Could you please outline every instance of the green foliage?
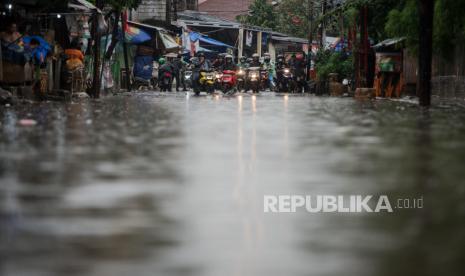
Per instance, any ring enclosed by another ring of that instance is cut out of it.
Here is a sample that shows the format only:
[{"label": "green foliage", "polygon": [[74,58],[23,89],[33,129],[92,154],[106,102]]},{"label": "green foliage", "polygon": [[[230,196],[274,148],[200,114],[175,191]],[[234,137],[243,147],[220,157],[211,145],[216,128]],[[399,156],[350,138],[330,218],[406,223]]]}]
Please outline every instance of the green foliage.
[{"label": "green foliage", "polygon": [[294,36],[304,38],[308,37],[309,29],[309,5],[308,7],[309,1],[307,0],[286,0],[281,3],[277,9],[277,16],[278,26],[277,31],[288,34]]},{"label": "green foliage", "polygon": [[340,79],[346,78],[350,78],[352,76],[354,69],[354,62],[352,56],[348,56],[343,53],[333,52],[328,50],[324,50],[318,52],[316,56],[315,63],[318,78],[321,80],[327,80],[329,74],[333,73],[337,73]]},{"label": "green foliage", "polygon": [[391,37],[405,37],[407,40],[407,44],[410,49],[413,53],[417,52],[418,48],[418,29],[419,22],[417,5],[416,0],[407,0],[403,1],[402,5],[398,8],[393,9],[389,12],[385,26],[386,33]]},{"label": "green foliage", "polygon": [[262,27],[267,28],[276,29],[276,15],[273,9],[273,5],[268,4],[266,0],[255,0],[249,7],[250,11],[250,15],[243,16],[239,16],[237,19],[238,21],[243,23]]},{"label": "green foliage", "polygon": [[[465,1],[449,0],[435,0],[435,7],[433,40],[435,53],[446,58],[452,58],[455,47],[465,42],[465,18],[463,14],[465,10]],[[419,47],[418,42],[419,18],[416,0],[403,0],[398,7],[390,11],[385,27],[386,33],[392,37],[407,37],[407,46],[413,53],[417,52]]]}]

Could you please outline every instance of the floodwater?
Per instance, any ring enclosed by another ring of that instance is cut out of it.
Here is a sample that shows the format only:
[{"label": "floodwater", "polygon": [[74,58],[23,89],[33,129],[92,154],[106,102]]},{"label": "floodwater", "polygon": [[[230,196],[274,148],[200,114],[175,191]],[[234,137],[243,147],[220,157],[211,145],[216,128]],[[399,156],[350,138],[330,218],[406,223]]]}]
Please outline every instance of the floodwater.
[{"label": "floodwater", "polygon": [[[463,275],[465,268],[465,108],[459,104],[438,103],[429,111],[422,110],[413,103],[382,100],[362,102],[349,98],[335,98],[265,94],[230,97],[190,97],[183,93],[165,94],[146,92],[135,95],[111,96],[98,101],[28,104],[0,108],[0,276],[7,276],[150,276],[334,276]],[[311,213],[301,210],[295,213],[264,213],[264,195],[386,195],[393,201],[399,198],[424,199],[423,209],[394,209],[394,213]],[[37,125],[25,126],[22,119],[34,119]]]}]

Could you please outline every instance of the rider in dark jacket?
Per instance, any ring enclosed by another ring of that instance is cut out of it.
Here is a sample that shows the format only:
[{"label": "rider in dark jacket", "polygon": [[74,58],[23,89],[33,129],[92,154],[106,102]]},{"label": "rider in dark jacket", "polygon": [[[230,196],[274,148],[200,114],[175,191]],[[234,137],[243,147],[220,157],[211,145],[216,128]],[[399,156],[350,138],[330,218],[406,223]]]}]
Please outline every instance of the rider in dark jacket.
[{"label": "rider in dark jacket", "polygon": [[290,66],[292,70],[297,81],[298,87],[300,91],[305,87],[305,80],[306,82],[305,75],[305,71],[307,63],[306,64],[305,58],[302,54],[297,56],[294,54],[291,59],[290,64]]},{"label": "rider in dark jacket", "polygon": [[252,55],[252,62],[248,65],[251,67],[261,67],[262,65],[260,61],[260,56],[256,53]]},{"label": "rider in dark jacket", "polygon": [[225,60],[225,54],[219,54],[212,64],[212,65],[214,69],[220,71],[218,70],[222,70],[221,69],[224,64]]},{"label": "rider in dark jacket", "polygon": [[[160,67],[159,66],[158,75],[158,81],[161,82],[165,73],[169,73],[172,75],[173,75],[174,69],[171,63],[167,62],[166,61],[164,58],[160,58],[158,62]],[[168,91],[171,92],[172,82],[172,77],[171,77],[169,86]],[[160,87],[162,87],[161,84]]]},{"label": "rider in dark jacket", "polygon": [[231,55],[226,55],[225,60],[225,62],[223,66],[222,71],[228,70],[232,71],[236,71],[237,70],[237,66],[234,64],[233,60],[233,56]]},{"label": "rider in dark jacket", "polygon": [[193,67],[192,72],[192,81],[193,79],[192,85],[195,91],[197,89],[199,82],[198,84],[200,77],[200,72],[203,71],[208,71],[212,70],[212,66],[209,60],[206,59],[204,54],[203,53],[199,53],[196,59],[194,59],[192,63]]}]

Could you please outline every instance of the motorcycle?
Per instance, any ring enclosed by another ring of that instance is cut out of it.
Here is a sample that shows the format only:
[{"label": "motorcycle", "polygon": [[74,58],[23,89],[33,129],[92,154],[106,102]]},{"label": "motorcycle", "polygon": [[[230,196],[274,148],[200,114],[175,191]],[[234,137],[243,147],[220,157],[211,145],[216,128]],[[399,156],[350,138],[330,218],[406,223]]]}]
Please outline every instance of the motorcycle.
[{"label": "motorcycle", "polygon": [[245,70],[242,68],[240,68],[237,72],[236,74],[237,90],[240,92],[244,91],[246,87],[246,70]]},{"label": "motorcycle", "polygon": [[192,80],[193,74],[192,70],[186,70],[184,73],[184,81],[186,85],[186,87],[192,88]]},{"label": "motorcycle", "polygon": [[293,92],[295,88],[294,76],[289,68],[285,68],[281,70],[280,69],[278,80],[277,89],[278,87],[278,92],[287,92],[285,93]]},{"label": "motorcycle", "polygon": [[305,91],[306,83],[305,76],[303,75],[296,75],[295,78],[295,89],[294,89],[296,93],[303,93],[301,92]]},{"label": "motorcycle", "polygon": [[237,80],[236,76],[236,72],[232,70],[224,70],[221,77],[221,87],[224,94],[228,93],[230,91],[236,87]]},{"label": "motorcycle", "polygon": [[217,90],[222,90],[222,78],[223,74],[219,71],[217,71],[214,73],[215,77],[215,82],[214,89]]},{"label": "motorcycle", "polygon": [[260,87],[260,68],[258,67],[250,67],[249,70],[247,79],[248,83],[248,90],[252,90],[253,93],[259,93]]},{"label": "motorcycle", "polygon": [[172,87],[171,88],[172,80],[173,76],[171,72],[164,72],[159,81],[159,86],[162,92],[169,91],[171,91]]},{"label": "motorcycle", "polygon": [[133,89],[138,90],[147,90],[152,88],[152,86],[151,79],[146,79],[139,77],[134,77],[132,85]]},{"label": "motorcycle", "polygon": [[263,69],[261,70],[260,71],[260,89],[264,91],[265,90],[269,88],[269,74],[268,70],[264,69]]},{"label": "motorcycle", "polygon": [[200,74],[198,82],[194,89],[194,94],[199,95],[201,91],[205,91],[208,93],[213,93],[215,88],[215,73],[211,71],[200,71]]}]

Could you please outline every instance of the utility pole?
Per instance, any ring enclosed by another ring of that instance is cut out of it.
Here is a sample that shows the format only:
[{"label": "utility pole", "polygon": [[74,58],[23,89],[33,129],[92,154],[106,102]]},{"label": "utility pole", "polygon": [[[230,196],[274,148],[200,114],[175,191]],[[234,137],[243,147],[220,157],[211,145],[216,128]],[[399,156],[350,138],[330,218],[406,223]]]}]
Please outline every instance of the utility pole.
[{"label": "utility pole", "polygon": [[313,0],[308,0],[308,8],[309,32],[309,37],[307,53],[307,81],[311,80],[310,79],[310,75],[312,59],[312,55],[313,35]]},{"label": "utility pole", "polygon": [[174,16],[173,20],[176,21],[177,21],[178,4],[178,1],[177,0],[173,0],[173,10]]},{"label": "utility pole", "polygon": [[[100,76],[100,53],[101,35],[98,29],[98,15],[99,15],[97,10],[95,10],[93,15],[92,26],[92,39],[94,44],[93,51],[94,58],[93,63],[93,79],[91,91],[91,98],[99,98],[100,94],[101,83]],[[96,0],[96,8],[101,9],[103,5],[102,0]]]},{"label": "utility pole", "polygon": [[165,20],[167,25],[171,24],[171,19],[172,5],[171,0],[166,0],[166,9]]},{"label": "utility pole", "polygon": [[326,0],[322,0],[321,6],[322,10],[321,9],[323,20],[321,21],[320,36],[320,49],[324,49],[326,42],[326,20],[324,17],[326,13],[327,7],[327,2]]},{"label": "utility pole", "polygon": [[126,88],[129,93],[131,90],[131,82],[129,65],[128,50],[126,39],[126,35],[125,35],[127,27],[127,14],[128,13],[125,12],[121,13],[122,22],[123,36],[122,40],[125,69],[126,75]]},{"label": "utility pole", "polygon": [[420,106],[431,106],[431,87],[432,65],[432,54],[433,34],[434,0],[419,0],[418,5],[420,26],[419,31],[419,58],[418,63],[419,67],[418,72],[419,72],[418,77],[417,93],[420,99]]},{"label": "utility pole", "polygon": [[242,57],[243,55],[244,36],[244,28],[242,24],[239,30],[238,41],[238,58]]}]

